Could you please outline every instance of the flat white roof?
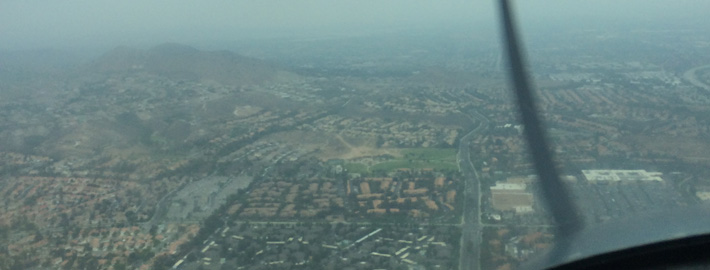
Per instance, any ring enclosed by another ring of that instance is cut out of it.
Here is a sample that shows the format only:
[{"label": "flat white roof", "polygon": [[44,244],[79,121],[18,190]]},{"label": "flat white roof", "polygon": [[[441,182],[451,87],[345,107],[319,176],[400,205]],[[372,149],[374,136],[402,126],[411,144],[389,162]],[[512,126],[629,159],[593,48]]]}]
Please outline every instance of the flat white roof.
[{"label": "flat white roof", "polygon": [[526,185],[524,184],[512,183],[496,182],[496,185],[489,188],[493,191],[494,190],[500,190],[519,191],[523,191],[526,189]]},{"label": "flat white roof", "polygon": [[608,182],[629,181],[664,181],[661,177],[663,173],[657,172],[648,172],[645,170],[582,170],[582,172],[588,181],[604,181]]}]

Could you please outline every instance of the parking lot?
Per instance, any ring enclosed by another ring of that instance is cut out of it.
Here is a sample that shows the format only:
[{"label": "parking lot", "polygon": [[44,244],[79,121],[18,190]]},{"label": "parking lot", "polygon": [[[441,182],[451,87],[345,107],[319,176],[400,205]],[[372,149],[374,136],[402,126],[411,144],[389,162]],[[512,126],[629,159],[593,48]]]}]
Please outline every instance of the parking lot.
[{"label": "parking lot", "polygon": [[585,220],[589,223],[593,223],[602,222],[611,219],[615,219],[622,218],[649,211],[661,211],[683,206],[688,203],[682,196],[673,186],[665,182],[646,182],[634,181],[618,183],[590,183],[586,181],[579,181],[571,185],[574,198],[577,202],[581,212],[583,212]]}]

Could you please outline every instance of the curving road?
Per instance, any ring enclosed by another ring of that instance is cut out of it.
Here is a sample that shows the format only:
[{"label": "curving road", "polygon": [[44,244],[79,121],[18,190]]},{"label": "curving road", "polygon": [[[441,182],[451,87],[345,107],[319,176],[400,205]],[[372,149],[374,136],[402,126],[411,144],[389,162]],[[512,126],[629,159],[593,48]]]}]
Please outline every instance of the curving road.
[{"label": "curving road", "polygon": [[702,81],[697,78],[696,73],[698,70],[710,68],[710,65],[706,65],[702,66],[699,66],[691,69],[687,71],[682,76],[692,84],[705,90],[710,91],[710,85],[709,85]]},{"label": "curving road", "polygon": [[460,253],[459,270],[480,270],[480,249],[482,233],[482,224],[480,219],[481,213],[481,192],[480,179],[476,169],[471,160],[470,153],[470,145],[473,137],[487,127],[489,122],[488,119],[476,111],[470,112],[473,117],[469,116],[473,121],[477,120],[479,124],[476,128],[461,138],[459,145],[459,150],[457,156],[457,163],[465,183],[461,242],[460,245]]}]

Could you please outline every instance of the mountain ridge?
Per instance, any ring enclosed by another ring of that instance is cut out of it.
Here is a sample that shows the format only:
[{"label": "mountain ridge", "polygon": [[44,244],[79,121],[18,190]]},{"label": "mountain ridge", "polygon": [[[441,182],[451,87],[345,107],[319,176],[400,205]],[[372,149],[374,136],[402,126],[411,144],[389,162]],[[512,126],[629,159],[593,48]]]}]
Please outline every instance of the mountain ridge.
[{"label": "mountain ridge", "polygon": [[240,86],[247,85],[257,85],[273,79],[279,70],[277,67],[261,60],[240,55],[233,52],[224,50],[216,51],[202,51],[190,46],[177,43],[164,43],[146,50],[142,50],[124,46],[120,46],[104,54],[91,63],[88,67],[91,71],[104,74],[115,73],[138,73],[143,72],[153,75],[161,76],[180,81],[214,81],[224,84]]}]

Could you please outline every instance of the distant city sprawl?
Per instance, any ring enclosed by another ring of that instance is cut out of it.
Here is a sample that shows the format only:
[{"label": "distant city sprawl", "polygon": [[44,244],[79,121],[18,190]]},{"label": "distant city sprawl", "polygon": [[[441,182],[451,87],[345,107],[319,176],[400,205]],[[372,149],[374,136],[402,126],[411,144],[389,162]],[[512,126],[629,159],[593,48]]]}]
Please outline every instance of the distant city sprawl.
[{"label": "distant city sprawl", "polygon": [[[512,269],[552,246],[557,236],[538,191],[540,187],[529,157],[497,43],[451,31],[443,34],[413,33],[289,41],[265,39],[234,45],[239,52],[201,50],[173,42],[145,50],[119,47],[95,59],[60,68],[51,64],[66,58],[57,53],[0,53],[0,206],[0,269]],[[702,203],[710,198],[710,98],[710,58],[698,52],[707,48],[707,41],[695,32],[644,31],[640,32],[572,31],[553,32],[531,41],[529,56],[541,112],[562,177],[589,227],[653,210],[659,211]]]}]

